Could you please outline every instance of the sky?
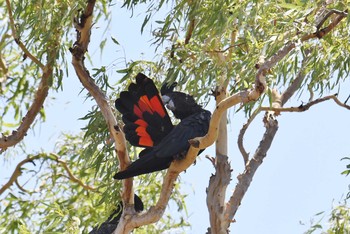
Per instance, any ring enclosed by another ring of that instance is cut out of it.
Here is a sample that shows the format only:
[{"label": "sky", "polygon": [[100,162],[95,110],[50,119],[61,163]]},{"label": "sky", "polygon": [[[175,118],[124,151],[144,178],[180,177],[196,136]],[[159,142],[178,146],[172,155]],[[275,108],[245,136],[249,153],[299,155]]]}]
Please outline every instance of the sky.
[{"label": "sky", "polygon": [[[315,106],[303,113],[283,113],[278,117],[279,129],[263,164],[259,167],[235,217],[236,222],[231,224],[231,233],[248,234],[252,233],[269,234],[279,233],[292,234],[305,232],[310,226],[313,218],[316,222],[319,217],[313,217],[318,213],[324,211],[328,214],[346,195],[350,179],[340,174],[345,168],[348,162],[340,159],[350,155],[348,140],[348,131],[350,127],[350,111],[337,106],[332,100]],[[50,99],[46,101],[45,106],[47,114],[47,122],[35,126],[25,139],[25,143],[34,151],[47,150],[53,150],[55,142],[62,132],[78,133],[85,123],[78,119],[86,114],[94,103],[84,98],[84,94],[79,94],[82,87],[71,66],[69,76],[63,81],[64,87],[62,92],[50,94]],[[117,39],[121,47],[108,43],[102,57],[98,51],[98,40],[102,39],[103,25],[96,24],[93,29],[90,51],[94,60],[94,66],[108,65],[115,61],[121,61],[116,65],[123,69],[123,61],[143,59],[155,60],[154,47],[150,46],[150,29],[149,25],[141,36],[140,30],[143,20],[142,12],[146,10],[141,8],[134,12],[134,17],[130,19],[131,13],[123,9],[119,9],[117,4],[113,9],[114,18],[111,23],[109,34]],[[203,156],[207,155],[214,156],[215,150],[213,145],[199,157],[196,164],[180,175],[182,183],[183,193],[188,194],[186,198],[188,217],[182,217],[193,225],[185,229],[186,233],[204,233],[209,226],[209,222],[205,190],[208,185],[209,177],[214,171],[212,164]],[[233,108],[229,112],[230,123],[228,127],[229,141],[229,157],[233,171],[231,184],[227,190],[227,196],[233,193],[237,175],[243,171],[243,161],[237,147],[237,136],[245,120],[243,113],[236,113]],[[261,114],[256,119],[247,131],[244,143],[247,151],[254,153],[262,137],[264,130]],[[13,171],[16,159],[0,165],[4,170],[6,174]],[[349,81],[342,86],[340,99],[344,100],[350,92]],[[307,100],[302,98],[286,104],[286,106],[298,106]],[[114,71],[111,83],[115,83],[122,77]],[[166,211],[176,216],[176,207],[168,207]],[[211,104],[205,108],[212,111],[215,107]],[[322,223],[326,224],[329,216],[325,215]],[[182,233],[176,230],[167,233]],[[125,60],[120,59],[125,56]]]}]

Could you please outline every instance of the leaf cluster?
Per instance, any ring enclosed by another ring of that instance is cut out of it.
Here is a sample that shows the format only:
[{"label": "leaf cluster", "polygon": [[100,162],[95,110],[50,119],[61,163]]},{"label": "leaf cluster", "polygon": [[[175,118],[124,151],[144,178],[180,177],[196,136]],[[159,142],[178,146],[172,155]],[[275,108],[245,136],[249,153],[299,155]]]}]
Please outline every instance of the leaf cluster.
[{"label": "leaf cluster", "polygon": [[[153,43],[158,47],[165,44],[166,48],[157,64],[158,71],[153,76],[160,74],[166,77],[167,82],[177,81],[182,86],[182,90],[186,89],[198,98],[203,97],[205,101],[217,85],[228,85],[231,93],[251,88],[255,82],[256,68],[264,61],[268,59],[289,43],[297,43],[297,47],[285,58],[278,63],[266,76],[269,88],[282,89],[292,82],[300,69],[303,58],[310,53],[311,59],[304,65],[307,78],[301,85],[298,93],[309,92],[314,92],[320,95],[331,90],[337,89],[349,74],[349,30],[348,25],[344,23],[337,27],[333,33],[320,40],[316,39],[301,42],[302,37],[315,32],[326,26],[332,21],[333,17],[328,18],[321,26],[319,11],[323,5],[317,1],[254,1],[242,1],[238,3],[230,1],[196,1],[178,0],[171,3],[171,9],[164,19],[151,21],[156,12],[163,7],[163,2],[155,7],[154,1],[149,1],[147,11],[142,28],[148,24],[152,24],[154,38]],[[340,1],[327,6],[327,9],[336,9],[342,11],[347,10],[347,5]],[[125,1],[125,6],[132,10],[143,1]],[[133,74],[133,63],[123,71]],[[245,111],[250,113],[254,105],[244,107]],[[268,92],[267,97],[271,98]]]}]

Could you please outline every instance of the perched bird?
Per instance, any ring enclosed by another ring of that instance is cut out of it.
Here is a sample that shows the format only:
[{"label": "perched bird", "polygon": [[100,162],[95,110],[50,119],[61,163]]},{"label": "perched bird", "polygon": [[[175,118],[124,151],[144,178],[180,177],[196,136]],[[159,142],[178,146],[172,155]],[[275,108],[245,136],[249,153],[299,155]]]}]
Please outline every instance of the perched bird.
[{"label": "perched bird", "polygon": [[[89,233],[90,234],[112,234],[117,227],[119,223],[123,209],[123,203],[119,202],[116,208],[113,212],[108,218],[108,219],[99,226],[94,227]],[[142,200],[135,193],[134,195],[134,208],[136,212],[140,212],[144,210],[144,206]]]},{"label": "perched bird", "polygon": [[[131,83],[127,91],[121,92],[120,97],[114,102],[117,109],[122,115],[122,119],[125,124],[123,129],[127,140],[133,145],[146,148],[139,154],[139,158],[135,161],[123,171],[118,172],[114,177],[116,179],[123,179],[168,168],[173,160],[180,159],[185,157],[190,146],[189,140],[197,137],[204,136],[208,131],[211,113],[196,103],[192,96],[181,92],[174,91],[175,83],[169,86],[166,83],[161,89],[162,99],[157,89],[152,80],[140,72],[136,77],[136,83]],[[174,116],[182,121],[174,127],[164,105],[173,112]]]}]

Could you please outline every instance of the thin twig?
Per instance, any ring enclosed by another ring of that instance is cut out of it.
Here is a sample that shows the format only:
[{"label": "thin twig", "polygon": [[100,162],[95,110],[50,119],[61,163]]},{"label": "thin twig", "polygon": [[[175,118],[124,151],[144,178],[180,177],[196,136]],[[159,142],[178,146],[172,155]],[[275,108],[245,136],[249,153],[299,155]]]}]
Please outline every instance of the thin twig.
[{"label": "thin twig", "polygon": [[334,27],[335,27],[340,23],[343,18],[347,17],[347,9],[346,11],[340,12],[335,12],[333,13],[337,15],[334,19],[330,24],[322,29],[310,34],[305,35],[301,38],[301,42],[302,42],[315,38],[319,38],[319,39],[323,37],[331,31],[332,31]]},{"label": "thin twig", "polygon": [[306,104],[303,104],[297,107],[289,107],[285,108],[281,107],[282,108],[270,107],[261,107],[260,109],[264,111],[268,111],[287,112],[303,112],[307,110],[314,105],[328,100],[332,100],[337,104],[342,107],[347,109],[350,110],[350,106],[343,103],[337,98],[336,94],[332,95],[331,95],[316,99]]},{"label": "thin twig", "polygon": [[56,161],[62,165],[63,169],[67,172],[68,176],[69,179],[74,182],[78,184],[86,190],[94,191],[97,189],[95,188],[85,184],[73,174],[68,166],[66,161],[59,159],[59,156],[55,154],[51,153],[50,155],[54,157]]},{"label": "thin twig", "polygon": [[350,97],[350,95],[349,95],[344,102],[345,105],[348,101]]},{"label": "thin twig", "polygon": [[347,13],[345,12],[334,9],[326,9],[325,7],[325,10],[327,10],[326,14],[322,16],[322,20],[321,18],[320,20],[316,26],[317,29],[320,29],[324,23],[330,16],[334,14],[339,15],[341,15],[345,17],[347,16]]},{"label": "thin twig", "polygon": [[251,153],[247,153],[244,146],[243,142],[245,133],[248,128],[252,122],[253,122],[255,118],[261,111],[260,107],[259,109],[258,107],[249,118],[245,124],[244,124],[239,133],[237,143],[238,143],[238,147],[242,155],[244,161],[244,165],[246,165],[249,159],[249,154]]},{"label": "thin twig", "polygon": [[193,30],[194,32],[195,24],[195,19],[191,19],[189,23],[189,25],[186,33],[185,40],[184,44],[187,45],[189,42],[192,36]]},{"label": "thin twig", "polygon": [[0,195],[5,191],[16,181],[18,177],[22,174],[21,169],[23,165],[29,162],[34,162],[32,161],[41,157],[39,155],[35,155],[37,156],[29,157],[27,158],[18,163],[15,169],[7,183],[0,188]]},{"label": "thin twig", "polygon": [[283,106],[294,94],[299,88],[301,85],[305,77],[305,73],[304,75],[306,65],[309,60],[310,56],[310,52],[309,50],[305,50],[305,56],[302,61],[301,67],[298,72],[296,77],[291,83],[287,89],[282,93],[281,98],[281,106]]},{"label": "thin twig", "polygon": [[45,69],[45,66],[33,55],[32,55],[26,47],[21,41],[17,34],[16,28],[13,17],[12,12],[11,5],[9,0],[6,0],[6,4],[9,16],[10,23],[11,27],[12,35],[15,41],[19,46],[25,54],[28,57],[43,70]]},{"label": "thin twig", "polygon": [[247,43],[240,43],[232,45],[231,45],[224,49],[220,50],[207,50],[204,52],[211,53],[225,53],[227,51],[232,50],[232,48],[240,46],[245,44]]},{"label": "thin twig", "polygon": [[30,191],[23,188],[24,187],[20,185],[18,181],[18,177],[15,181],[16,186],[22,191],[29,194],[33,193],[33,191]]},{"label": "thin twig", "polygon": [[79,184],[82,187],[86,190],[94,191],[97,189],[96,188],[86,185],[72,173],[68,166],[66,162],[60,159],[59,158],[56,154],[51,153],[49,158],[46,154],[41,154],[29,157],[25,159],[18,163],[15,169],[7,183],[0,188],[0,195],[10,187],[14,182],[18,187],[19,189],[25,192],[30,193],[32,193],[31,192],[23,188],[17,181],[19,177],[22,173],[22,169],[25,164],[28,163],[32,163],[36,160],[40,158],[44,158],[49,160],[53,160],[59,163],[62,167],[67,173],[68,175],[68,179],[75,183]]}]

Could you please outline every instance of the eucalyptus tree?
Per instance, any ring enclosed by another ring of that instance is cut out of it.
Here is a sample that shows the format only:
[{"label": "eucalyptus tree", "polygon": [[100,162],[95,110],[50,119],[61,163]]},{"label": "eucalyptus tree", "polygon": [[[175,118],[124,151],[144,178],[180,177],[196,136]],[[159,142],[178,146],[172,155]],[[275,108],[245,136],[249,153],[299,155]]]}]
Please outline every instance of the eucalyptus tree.
[{"label": "eucalyptus tree", "polygon": [[[163,216],[170,198],[175,202],[181,211],[184,207],[184,197],[181,193],[178,175],[192,165],[199,150],[215,144],[216,154],[208,157],[216,172],[208,179],[207,202],[209,217],[208,233],[227,233],[254,176],[266,157],[279,128],[278,117],[281,113],[304,112],[322,102],[332,101],[341,108],[350,109],[345,100],[339,100],[345,94],[333,94],[344,82],[349,74],[349,32],[347,3],[342,1],[215,1],[200,0],[148,1],[129,0],[123,3],[123,7],[133,12],[139,5],[146,6],[141,34],[148,25],[152,25],[152,42],[159,56],[153,61],[140,60],[129,61],[126,67],[117,71],[122,77],[117,85],[110,83],[111,75],[104,67],[89,69],[86,65],[87,61],[94,62],[88,51],[91,42],[99,43],[101,51],[108,40],[118,45],[117,40],[113,37],[102,40],[94,34],[94,24],[105,20],[107,26],[111,16],[118,17],[111,9],[115,2],[75,1],[0,1],[2,26],[0,43],[1,127],[0,150],[7,157],[23,157],[0,190],[3,201],[0,218],[2,230],[9,232],[86,232],[106,219],[122,199],[124,208],[114,233],[145,232],[159,232],[189,225],[186,221],[176,222],[169,216]],[[174,161],[166,173],[145,175],[119,183],[114,182],[112,178],[116,170],[126,168],[130,162],[129,154],[136,152],[127,145],[123,133],[119,114],[114,111],[113,102],[121,90],[125,89],[137,73],[141,71],[154,78],[156,83],[177,81],[182,88],[204,104],[214,95],[216,103],[208,135],[191,140],[191,147],[184,160]],[[76,74],[89,98],[96,102],[95,106],[81,115],[87,124],[82,133],[77,135],[64,135],[52,152],[31,153],[15,145],[25,145],[27,132],[38,122],[45,121],[45,101],[51,91],[59,92],[68,73],[70,59]],[[244,169],[236,179],[232,180],[231,172],[234,166],[229,164],[227,126],[228,120],[227,109],[237,106],[236,111],[245,113],[247,121],[237,133],[238,139],[237,146],[241,152]],[[246,132],[262,111],[265,131],[258,146],[253,154],[254,149],[247,150],[243,140]],[[298,106],[286,107],[287,101],[297,97],[301,93],[309,93],[309,101]],[[145,203],[146,210],[140,213],[133,208],[134,189]],[[163,8],[169,9],[163,20],[154,20],[154,15]],[[231,183],[236,183],[235,189],[226,200],[227,186]],[[20,179],[30,176],[32,182],[23,186]]]}]

